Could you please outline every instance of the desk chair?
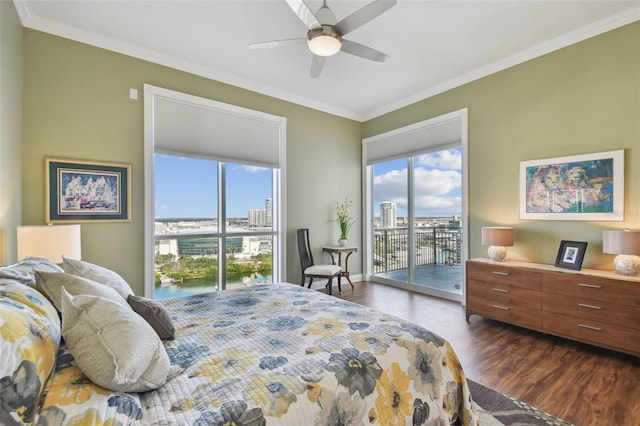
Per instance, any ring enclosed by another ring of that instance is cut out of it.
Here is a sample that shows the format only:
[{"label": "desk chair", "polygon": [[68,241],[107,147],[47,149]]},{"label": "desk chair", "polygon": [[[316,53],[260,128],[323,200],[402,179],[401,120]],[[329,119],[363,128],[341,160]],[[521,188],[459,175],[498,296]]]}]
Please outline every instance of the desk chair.
[{"label": "desk chair", "polygon": [[301,286],[304,286],[306,279],[309,278],[308,288],[311,288],[314,278],[318,278],[327,279],[328,281],[326,286],[330,295],[332,292],[332,285],[334,276],[338,278],[338,289],[341,293],[341,283],[342,269],[340,266],[328,264],[314,264],[313,258],[309,242],[309,230],[305,228],[297,230],[297,240],[300,257],[302,274]]}]

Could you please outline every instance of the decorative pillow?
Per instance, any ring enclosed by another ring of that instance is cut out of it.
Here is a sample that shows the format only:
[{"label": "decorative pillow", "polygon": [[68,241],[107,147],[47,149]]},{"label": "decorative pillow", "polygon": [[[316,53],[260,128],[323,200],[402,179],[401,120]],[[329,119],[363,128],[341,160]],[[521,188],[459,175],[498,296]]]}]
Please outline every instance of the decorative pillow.
[{"label": "decorative pillow", "polygon": [[128,307],[100,297],[85,295],[72,296],[63,289],[62,298],[62,333],[77,365],[92,382],[107,389],[123,392],[142,392],[155,389],[165,384],[170,368],[170,362],[166,351],[161,341],[150,325],[143,318]]},{"label": "decorative pillow", "polygon": [[60,320],[56,309],[46,298],[35,289],[16,281],[0,277],[0,424],[29,424],[38,407],[44,385],[54,367],[60,339]]},{"label": "decorative pillow", "polygon": [[91,280],[78,276],[62,272],[55,273],[36,271],[36,288],[46,296],[51,301],[58,311],[61,311],[61,296],[63,286],[72,295],[77,295],[84,294],[102,297],[113,301],[124,306],[127,306],[126,300],[122,298],[118,292],[111,288]]},{"label": "decorative pillow", "polygon": [[161,302],[151,299],[134,295],[129,295],[127,301],[131,308],[148,322],[162,340],[170,339],[173,340],[175,336],[175,329],[167,309]]},{"label": "decorative pillow", "polygon": [[38,257],[28,257],[15,264],[2,267],[0,267],[0,278],[4,278],[18,281],[29,286],[35,286],[35,280],[34,271],[63,272],[63,269],[54,263],[46,259]]},{"label": "decorative pillow", "polygon": [[129,295],[134,293],[128,283],[118,274],[111,270],[85,261],[72,259],[63,258],[63,267],[65,272],[75,275],[83,277],[108,286],[117,291],[125,301]]}]

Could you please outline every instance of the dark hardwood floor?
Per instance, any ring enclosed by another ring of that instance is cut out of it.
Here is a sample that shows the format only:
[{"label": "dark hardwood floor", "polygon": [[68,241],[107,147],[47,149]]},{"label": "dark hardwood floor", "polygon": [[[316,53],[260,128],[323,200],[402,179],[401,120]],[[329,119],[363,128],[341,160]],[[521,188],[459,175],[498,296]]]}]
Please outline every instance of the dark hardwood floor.
[{"label": "dark hardwood floor", "polygon": [[439,334],[451,343],[458,355],[468,377],[477,382],[528,403],[578,426],[590,425],[599,426],[640,426],[640,358],[527,330],[474,315],[466,323],[464,309],[460,304],[372,282],[358,282],[353,290],[347,284],[340,295],[334,288],[334,296],[374,308],[420,325]]}]

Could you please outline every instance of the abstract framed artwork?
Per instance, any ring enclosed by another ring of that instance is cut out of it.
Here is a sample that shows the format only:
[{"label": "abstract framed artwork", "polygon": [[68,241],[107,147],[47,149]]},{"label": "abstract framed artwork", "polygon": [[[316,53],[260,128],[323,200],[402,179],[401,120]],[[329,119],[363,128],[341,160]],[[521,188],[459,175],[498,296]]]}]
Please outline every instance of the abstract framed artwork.
[{"label": "abstract framed artwork", "polygon": [[520,162],[520,219],[555,220],[610,221],[624,221],[624,150],[614,151]]},{"label": "abstract framed artwork", "polygon": [[580,270],[582,265],[587,246],[587,242],[569,241],[562,240],[557,255],[555,265],[557,267],[576,270]]},{"label": "abstract framed artwork", "polygon": [[47,158],[45,162],[45,223],[73,222],[77,223],[86,222],[131,222],[131,182],[130,178],[131,166],[126,164]]}]

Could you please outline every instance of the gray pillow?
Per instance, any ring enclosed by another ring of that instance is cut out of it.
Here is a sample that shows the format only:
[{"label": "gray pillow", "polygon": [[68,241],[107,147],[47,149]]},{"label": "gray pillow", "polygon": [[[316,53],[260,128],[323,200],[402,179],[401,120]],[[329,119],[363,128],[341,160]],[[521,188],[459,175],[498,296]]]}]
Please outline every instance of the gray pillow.
[{"label": "gray pillow", "polygon": [[62,289],[64,286],[71,295],[78,295],[83,294],[97,296],[105,298],[124,306],[128,306],[125,300],[114,289],[88,279],[81,277],[61,272],[53,272],[35,271],[36,283],[36,288],[49,299],[59,312],[61,312],[61,301]]},{"label": "gray pillow", "polygon": [[65,272],[75,275],[83,277],[108,286],[116,290],[125,301],[129,294],[134,294],[129,284],[117,273],[109,269],[87,262],[80,260],[63,258],[63,268]]},{"label": "gray pillow", "polygon": [[175,335],[175,328],[173,324],[168,311],[162,303],[152,299],[134,295],[129,295],[127,301],[131,308],[148,322],[162,340],[170,339],[174,339]]},{"label": "gray pillow", "polygon": [[147,322],[130,308],[100,297],[87,295],[72,296],[63,289],[62,296],[62,333],[75,360],[76,364],[91,381],[104,388],[120,392],[142,392],[156,389],[166,382],[170,369],[170,362],[166,351],[158,336]]}]

